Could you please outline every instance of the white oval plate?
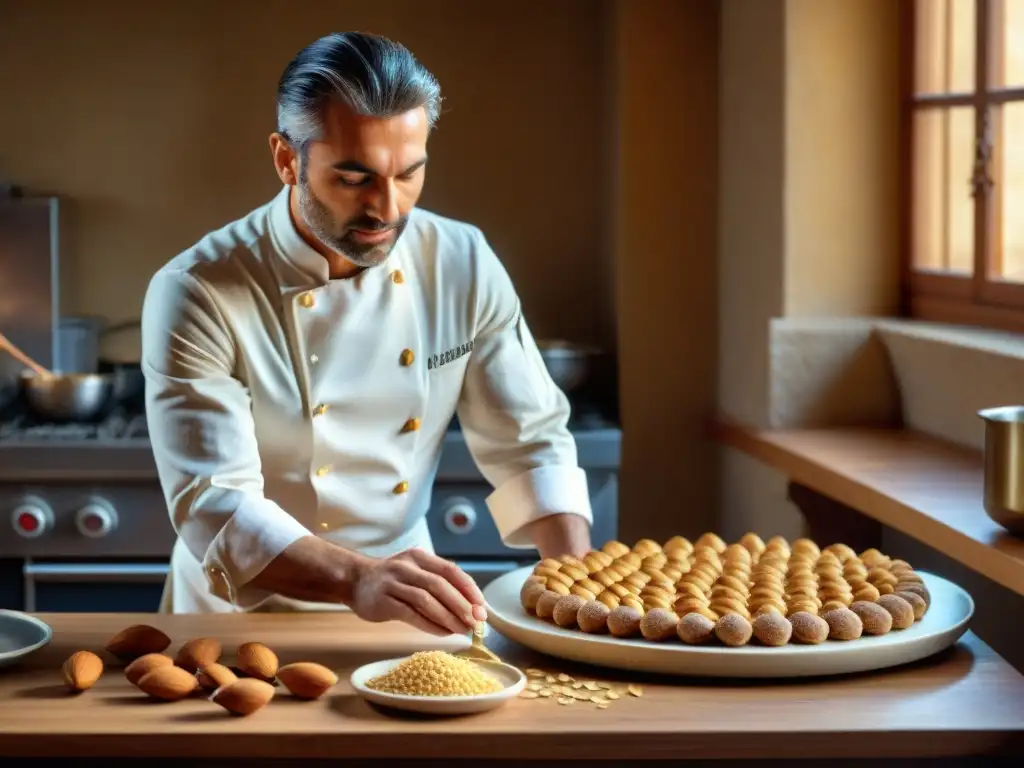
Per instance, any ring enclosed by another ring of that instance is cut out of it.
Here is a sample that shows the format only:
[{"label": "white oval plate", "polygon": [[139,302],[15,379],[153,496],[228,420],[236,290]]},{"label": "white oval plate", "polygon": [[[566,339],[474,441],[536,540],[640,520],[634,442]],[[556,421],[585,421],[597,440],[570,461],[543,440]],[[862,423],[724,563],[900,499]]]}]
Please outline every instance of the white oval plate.
[{"label": "white oval plate", "polygon": [[526,685],[526,678],[522,671],[508,664],[485,661],[474,661],[504,684],[503,690],[498,692],[471,696],[417,696],[387,693],[370,689],[366,686],[370,680],[391,670],[406,659],[399,658],[370,663],[355,670],[350,677],[350,682],[354,690],[369,701],[384,707],[428,714],[451,715],[473,714],[495,709],[520,693]]},{"label": "white oval plate", "polygon": [[531,649],[561,659],[617,669],[675,675],[738,678],[785,678],[844,674],[882,669],[920,660],[952,646],[965,631],[974,611],[974,602],[965,590],[935,575],[919,572],[932,596],[931,606],[922,619],[906,630],[895,630],[881,636],[866,636],[854,641],[827,641],[819,645],[788,644],[781,647],[766,647],[753,642],[747,646],[732,648],[720,645],[690,646],[674,639],[659,644],[640,639],[623,639],[562,628],[526,612],[519,600],[520,589],[533,567],[525,567],[506,574],[493,581],[484,589],[489,621],[500,634]]},{"label": "white oval plate", "polygon": [[52,638],[52,629],[44,622],[23,612],[0,609],[0,666],[10,665],[48,644]]}]

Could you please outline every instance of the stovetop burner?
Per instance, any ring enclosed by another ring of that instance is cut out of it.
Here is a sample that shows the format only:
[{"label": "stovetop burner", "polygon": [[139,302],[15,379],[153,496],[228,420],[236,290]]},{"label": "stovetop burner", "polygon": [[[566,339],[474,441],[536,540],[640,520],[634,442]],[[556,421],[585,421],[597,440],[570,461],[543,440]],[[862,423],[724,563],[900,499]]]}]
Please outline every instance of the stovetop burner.
[{"label": "stovetop burner", "polygon": [[129,440],[148,440],[148,428],[144,414],[134,414],[122,411],[116,411],[98,423],[52,423],[38,422],[25,415],[19,415],[0,423],[0,443],[39,442],[115,442]]}]

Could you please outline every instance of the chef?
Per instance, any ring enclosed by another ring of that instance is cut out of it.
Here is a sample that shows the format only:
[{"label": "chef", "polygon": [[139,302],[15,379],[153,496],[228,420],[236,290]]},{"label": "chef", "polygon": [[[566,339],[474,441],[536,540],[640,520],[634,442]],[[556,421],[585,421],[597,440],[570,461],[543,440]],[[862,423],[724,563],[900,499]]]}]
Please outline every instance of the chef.
[{"label": "chef", "polygon": [[427,170],[427,142],[442,106],[439,84],[406,48],[383,37],[345,32],[316,40],[286,66],[277,91],[277,128],[268,141],[282,190],[263,205],[211,233],[158,269],[143,300],[142,353],[148,422],[157,468],[177,538],[162,607],[167,612],[351,610],[368,621],[400,620],[434,634],[462,633],[485,616],[481,592],[466,572],[434,554],[425,518],[446,429],[456,413],[474,460],[494,490],[486,504],[507,547],[537,549],[542,557],[587,552],[592,518],[586,479],[567,426],[569,404],[546,371],[507,272],[479,228],[417,208]]}]

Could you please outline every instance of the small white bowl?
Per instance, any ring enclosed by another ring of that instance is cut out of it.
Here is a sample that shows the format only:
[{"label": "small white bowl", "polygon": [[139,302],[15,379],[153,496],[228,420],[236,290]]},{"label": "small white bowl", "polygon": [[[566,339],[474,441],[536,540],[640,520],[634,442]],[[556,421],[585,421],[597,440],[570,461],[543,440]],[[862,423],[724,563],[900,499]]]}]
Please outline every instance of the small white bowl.
[{"label": "small white bowl", "polygon": [[366,684],[373,678],[385,674],[406,659],[399,658],[370,663],[356,669],[349,678],[353,689],[370,702],[389,708],[428,714],[449,715],[474,714],[495,709],[516,696],[526,687],[526,676],[517,668],[507,664],[487,661],[474,661],[504,684],[503,690],[493,693],[465,696],[419,696],[387,693],[370,689]]}]

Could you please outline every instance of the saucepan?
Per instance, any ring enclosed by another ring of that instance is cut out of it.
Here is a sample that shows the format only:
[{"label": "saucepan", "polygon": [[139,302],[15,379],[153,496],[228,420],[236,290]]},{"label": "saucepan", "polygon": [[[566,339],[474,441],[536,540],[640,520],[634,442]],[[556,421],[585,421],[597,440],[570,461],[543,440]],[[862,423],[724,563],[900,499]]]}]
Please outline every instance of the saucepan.
[{"label": "saucepan", "polygon": [[114,388],[114,376],[110,374],[88,373],[53,373],[43,374],[33,371],[24,371],[20,378],[21,391],[29,410],[40,420],[54,422],[87,422],[95,420],[104,413],[111,400]]},{"label": "saucepan", "polygon": [[109,374],[85,373],[61,373],[51,372],[30,358],[0,333],[0,349],[11,355],[29,369],[22,372],[18,379],[22,396],[31,413],[40,420],[56,422],[87,422],[95,419],[102,414],[110,403],[114,388],[114,377]]}]

